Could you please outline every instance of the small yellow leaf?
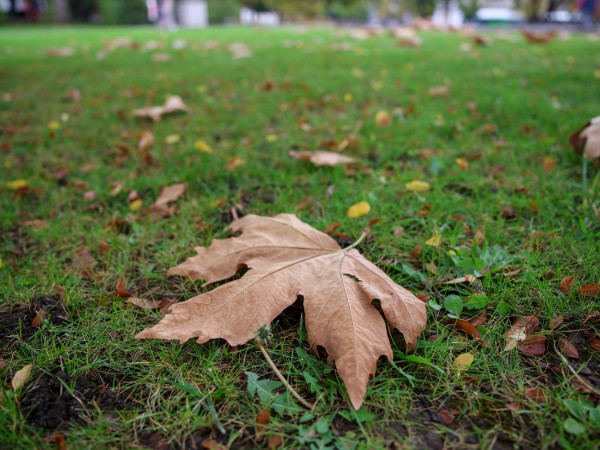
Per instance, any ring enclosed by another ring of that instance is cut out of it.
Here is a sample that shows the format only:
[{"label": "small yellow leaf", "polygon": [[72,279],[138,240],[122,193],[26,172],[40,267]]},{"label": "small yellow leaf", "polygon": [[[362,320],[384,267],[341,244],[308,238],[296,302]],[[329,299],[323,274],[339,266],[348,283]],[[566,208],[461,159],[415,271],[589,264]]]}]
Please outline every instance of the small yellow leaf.
[{"label": "small yellow leaf", "polygon": [[207,87],[204,85],[199,85],[198,87],[197,85],[196,91],[201,94],[206,93],[207,91]]},{"label": "small yellow leaf", "polygon": [[0,258],[0,268],[1,270],[4,266],[4,264],[2,258]]},{"label": "small yellow leaf", "polygon": [[474,356],[472,354],[468,353],[464,353],[459,355],[458,355],[454,361],[454,365],[455,369],[460,371],[468,369],[471,364],[472,364],[474,360]]},{"label": "small yellow leaf", "polygon": [[181,136],[178,134],[171,134],[166,137],[165,142],[168,144],[174,144],[180,141],[181,140]]},{"label": "small yellow leaf", "polygon": [[21,369],[17,371],[13,377],[11,382],[13,390],[17,390],[21,388],[28,380],[32,369],[32,365],[30,364],[25,366]]},{"label": "small yellow leaf", "polygon": [[9,188],[9,189],[16,190],[21,189],[27,186],[28,184],[28,180],[26,179],[18,179],[13,181],[5,183],[5,186]]},{"label": "small yellow leaf", "polygon": [[462,169],[460,170],[466,171],[468,168],[468,161],[464,158],[457,158],[456,160],[455,158],[455,163]]},{"label": "small yellow leaf", "polygon": [[347,102],[352,102],[353,98],[353,95],[350,93],[346,93],[344,96],[344,100]]},{"label": "small yellow leaf", "polygon": [[594,73],[595,78],[600,79],[600,70],[596,70]]},{"label": "small yellow leaf", "polygon": [[430,188],[430,187],[429,183],[423,181],[417,180],[415,180],[411,182],[406,184],[405,187],[409,190],[413,191],[414,192],[422,193],[427,192]]},{"label": "small yellow leaf", "polygon": [[426,245],[434,247],[439,247],[442,241],[442,238],[440,233],[437,233],[426,241]]},{"label": "small yellow leaf", "polygon": [[382,89],[383,88],[383,84],[382,82],[373,80],[372,82],[371,80],[371,87],[376,91],[378,91]]},{"label": "small yellow leaf", "polygon": [[140,210],[143,204],[143,200],[141,199],[137,199],[133,201],[132,201],[129,206],[130,211],[136,211]]},{"label": "small yellow leaf", "polygon": [[48,128],[51,130],[56,130],[61,128],[61,125],[59,121],[55,120],[48,122]]},{"label": "small yellow leaf", "polygon": [[203,153],[211,154],[215,152],[214,151],[205,141],[201,140],[197,140],[194,145],[195,149]]},{"label": "small yellow leaf", "polygon": [[347,214],[349,218],[357,218],[365,215],[369,213],[370,209],[370,205],[367,201],[362,201],[350,207]]},{"label": "small yellow leaf", "polygon": [[382,128],[385,127],[389,127],[391,124],[391,118],[390,114],[386,111],[382,110],[376,113],[375,118],[376,123],[378,127]]},{"label": "small yellow leaf", "polygon": [[278,136],[275,134],[270,134],[266,136],[266,140],[269,142],[274,142],[278,140]]}]

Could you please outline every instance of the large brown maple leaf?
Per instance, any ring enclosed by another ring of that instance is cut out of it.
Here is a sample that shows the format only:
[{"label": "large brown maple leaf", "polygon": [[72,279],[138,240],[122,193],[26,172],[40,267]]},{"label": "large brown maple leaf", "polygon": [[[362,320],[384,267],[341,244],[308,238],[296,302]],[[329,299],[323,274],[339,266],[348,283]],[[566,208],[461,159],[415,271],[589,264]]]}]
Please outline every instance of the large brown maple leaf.
[{"label": "large brown maple leaf", "polygon": [[177,339],[182,343],[195,336],[200,344],[215,338],[223,338],[233,345],[240,345],[254,338],[258,329],[268,324],[302,295],[308,339],[314,351],[321,345],[328,353],[329,363],[333,362],[346,386],[353,406],[357,409],[361,406],[369,378],[374,372],[379,356],[393,357],[384,318],[372,303],[377,298],[390,327],[403,333],[409,350],[413,349],[426,321],[426,305],[405,289],[398,285],[383,272],[354,249],[342,249],[332,238],[304,223],[293,215],[281,214],[273,217],[246,216],[231,223],[230,230],[243,232],[240,236],[214,242],[209,248],[196,247],[197,255],[170,270],[169,274],[184,275],[194,280],[203,279],[207,284],[232,277],[241,266],[251,269],[239,279],[171,307],[170,312],[159,324],[138,334],[137,338]]}]

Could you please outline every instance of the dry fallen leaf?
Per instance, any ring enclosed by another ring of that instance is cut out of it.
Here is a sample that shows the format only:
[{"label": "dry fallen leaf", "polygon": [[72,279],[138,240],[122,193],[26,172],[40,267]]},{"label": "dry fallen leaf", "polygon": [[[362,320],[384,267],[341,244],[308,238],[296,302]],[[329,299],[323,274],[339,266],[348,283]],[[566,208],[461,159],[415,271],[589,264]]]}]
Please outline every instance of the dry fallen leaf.
[{"label": "dry fallen leaf", "polygon": [[261,442],[263,439],[263,433],[265,428],[270,422],[270,412],[268,408],[263,409],[256,417],[256,438],[257,442]]},{"label": "dry fallen leaf", "polygon": [[530,336],[523,340],[518,346],[519,351],[528,355],[533,356],[540,356],[544,354],[546,350],[545,344],[548,336],[540,335],[533,335],[535,336]]},{"label": "dry fallen leaf", "polygon": [[580,294],[584,296],[591,297],[596,297],[600,295],[600,284],[585,284],[580,287]]},{"label": "dry fallen leaf", "polygon": [[141,132],[139,136],[138,147],[141,150],[148,150],[154,143],[154,136],[152,132],[148,130],[145,130]]},{"label": "dry fallen leaf", "polygon": [[571,146],[576,152],[581,153],[588,159],[593,160],[600,158],[600,115],[590,120],[581,128],[574,133],[569,138],[569,142]]},{"label": "dry fallen leaf", "polygon": [[375,118],[376,124],[379,128],[383,128],[388,127],[391,125],[391,117],[389,113],[387,111],[381,110],[376,113]]},{"label": "dry fallen leaf", "polygon": [[572,284],[574,280],[575,276],[567,276],[562,279],[558,288],[560,291],[567,295],[568,295],[571,290]]},{"label": "dry fallen leaf", "polygon": [[197,140],[194,144],[195,149],[202,153],[210,154],[214,153],[214,151],[212,147],[203,140]]},{"label": "dry fallen leaf", "polygon": [[458,355],[454,361],[454,365],[455,369],[460,371],[468,369],[470,365],[474,362],[474,357],[472,354],[468,353],[465,353]]},{"label": "dry fallen leaf", "polygon": [[163,106],[157,106],[137,109],[133,111],[133,115],[137,117],[143,117],[152,119],[153,121],[157,121],[161,119],[163,115],[179,112],[189,112],[189,108],[184,103],[180,96],[170,96]]},{"label": "dry fallen leaf", "polygon": [[17,390],[21,388],[28,380],[32,369],[32,365],[30,364],[25,366],[16,372],[12,379],[11,383],[13,390]]},{"label": "dry fallen leaf", "polygon": [[33,328],[37,328],[41,326],[42,322],[42,321],[46,319],[46,314],[45,312],[41,307],[32,321],[31,325]]},{"label": "dry fallen leaf", "polygon": [[158,206],[163,206],[175,201],[185,192],[186,188],[186,183],[180,183],[174,185],[163,188],[158,198],[153,205]]},{"label": "dry fallen leaf", "polygon": [[535,33],[528,31],[524,29],[521,29],[520,32],[522,34],[526,41],[532,44],[544,44],[553,41],[556,36],[556,30],[551,30],[541,33]]},{"label": "dry fallen leaf", "polygon": [[577,349],[573,343],[568,339],[563,337],[559,337],[558,341],[558,345],[560,350],[562,354],[570,358],[579,359],[579,353]]},{"label": "dry fallen leaf", "polygon": [[541,389],[535,388],[530,388],[525,390],[524,395],[537,403],[545,403],[546,401],[546,394]]},{"label": "dry fallen leaf", "polygon": [[350,164],[355,162],[354,158],[336,152],[320,151],[306,151],[302,152],[296,151],[289,151],[289,156],[297,160],[308,160],[316,166],[333,166]]},{"label": "dry fallen leaf", "polygon": [[293,215],[281,214],[273,217],[247,216],[233,222],[229,227],[232,232],[242,232],[241,236],[217,241],[208,248],[196,247],[197,254],[169,271],[169,275],[181,275],[193,280],[203,279],[208,284],[231,278],[242,265],[251,268],[241,278],[222,285],[211,291],[172,306],[169,314],[157,325],[141,332],[136,338],[178,339],[182,343],[196,336],[199,344],[219,337],[236,347],[254,338],[258,329],[269,324],[286,308],[302,295],[308,339],[313,351],[322,346],[328,353],[328,362],[334,363],[346,386],[353,406],[357,409],[361,406],[370,376],[374,374],[378,358],[382,355],[393,358],[384,318],[371,303],[377,298],[391,329],[398,329],[404,336],[409,351],[414,349],[418,337],[426,323],[426,305],[408,291],[400,286],[353,248],[343,249],[330,237],[302,222]]},{"label": "dry fallen leaf", "polygon": [[539,327],[540,323],[539,319],[535,316],[522,316],[517,319],[505,334],[507,344],[504,351],[509,351],[517,347],[518,343],[525,340],[527,336],[536,332]]}]

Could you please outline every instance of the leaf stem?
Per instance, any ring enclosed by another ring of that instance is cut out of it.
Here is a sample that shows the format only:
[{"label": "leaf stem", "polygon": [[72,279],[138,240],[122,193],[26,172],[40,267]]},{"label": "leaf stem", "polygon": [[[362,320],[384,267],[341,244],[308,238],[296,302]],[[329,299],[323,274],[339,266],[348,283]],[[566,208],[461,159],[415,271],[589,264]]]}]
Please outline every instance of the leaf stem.
[{"label": "leaf stem", "polygon": [[370,228],[365,228],[367,229],[364,229],[360,237],[351,245],[343,249],[344,252],[354,248],[358,246],[370,232]]},{"label": "leaf stem", "polygon": [[313,409],[315,405],[313,405],[304,399],[295,391],[275,365],[265,348],[263,344],[259,341],[258,346],[261,351],[272,369],[280,380],[288,390],[302,405],[311,410]]}]

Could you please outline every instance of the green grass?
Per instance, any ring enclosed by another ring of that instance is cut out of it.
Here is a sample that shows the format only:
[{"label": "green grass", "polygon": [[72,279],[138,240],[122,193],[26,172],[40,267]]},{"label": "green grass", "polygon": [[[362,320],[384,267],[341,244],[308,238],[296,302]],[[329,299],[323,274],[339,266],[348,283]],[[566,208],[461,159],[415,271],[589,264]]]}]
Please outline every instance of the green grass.
[{"label": "green grass", "polygon": [[[576,418],[562,400],[594,401],[594,396],[573,389],[573,376],[553,348],[559,336],[576,340],[581,360],[597,378],[599,359],[583,332],[582,319],[599,309],[598,298],[579,296],[579,285],[599,282],[599,172],[567,148],[568,135],[597,114],[600,101],[600,43],[580,35],[541,46],[528,45],[516,34],[492,34],[492,45],[465,52],[458,48],[467,40],[455,34],[425,33],[422,48],[398,48],[388,35],[357,42],[336,29],[286,29],[266,30],[223,28],[165,34],[149,28],[35,28],[0,29],[1,180],[28,179],[26,192],[0,187],[0,301],[5,304],[29,301],[62,286],[71,320],[61,325],[47,321],[28,339],[16,335],[0,352],[6,365],[0,372],[0,448],[53,448],[52,433],[29,426],[18,404],[43,376],[63,369],[72,380],[79,377],[109,388],[126,401],[127,408],[107,413],[89,400],[86,413],[63,430],[69,448],[140,448],[151,431],[174,447],[212,437],[234,448],[268,447],[255,441],[255,417],[265,407],[247,392],[245,370],[276,380],[254,342],[235,350],[218,341],[205,344],[134,340],[135,334],[160,320],[160,313],[140,310],[113,295],[120,277],[135,295],[156,300],[166,296],[184,300],[206,290],[200,284],[166,276],[166,270],[193,254],[193,247],[223,236],[233,205],[245,214],[294,213],[319,230],[339,220],[339,232],[355,240],[371,219],[381,219],[360,251],[414,293],[427,293],[440,304],[451,293],[465,298],[483,291],[489,299],[483,337],[491,344],[489,350],[455,328],[444,310],[429,309],[428,325],[414,354],[432,366],[404,358],[400,340],[394,340],[395,366],[381,360],[360,412],[353,412],[338,375],[310,350],[302,322],[291,312],[275,322],[269,352],[293,386],[311,401],[321,397],[315,413],[273,414],[265,433],[283,436],[285,448],[420,448],[441,445],[478,448],[537,447],[592,448],[599,444],[599,430],[583,417],[584,434],[566,432],[565,419]],[[504,334],[516,316],[535,314],[541,319],[540,333],[549,335],[546,355],[537,358],[505,349]],[[288,158],[288,149],[315,150],[337,145],[354,134],[359,144],[344,152],[363,161],[352,175],[340,168],[317,168]],[[180,182],[189,184],[175,216],[155,222],[129,209],[128,192],[136,190],[147,206],[155,200],[162,187]],[[181,95],[193,112],[167,117],[155,124],[131,117],[132,109],[162,103],[169,94]],[[28,363],[33,365],[32,379],[16,394],[9,389],[12,374]],[[87,247],[98,262],[83,278],[73,259],[80,247]],[[446,285],[439,283],[486,267],[495,268],[474,284]],[[152,165],[137,149],[136,135],[143,130],[153,130]],[[121,36],[131,37],[140,47],[118,49],[98,58],[105,42]],[[247,42],[254,55],[235,61],[225,47],[232,42]],[[464,377],[452,367],[455,357],[467,351],[476,358]],[[369,216],[348,220],[347,208],[364,199],[372,205]],[[428,181],[431,191],[418,195],[404,188],[412,180]],[[390,128],[378,128],[373,117],[382,109],[394,117]],[[575,276],[574,290],[567,296],[556,290],[561,278]],[[455,411],[456,419],[449,426],[432,420],[442,410]],[[48,57],[47,49],[72,46],[74,57]],[[537,387],[546,394],[546,403],[535,402],[523,393]],[[82,91],[80,103],[61,100],[70,87]],[[202,154],[193,148],[199,138],[215,148],[214,154]],[[484,227],[484,247],[471,246],[474,231]],[[447,97],[430,97],[430,87],[449,85]],[[548,323],[562,313],[565,324],[552,334]],[[155,52],[172,54],[170,62],[152,62]],[[438,248],[424,243],[439,231],[443,240]],[[143,46],[152,39],[165,47],[152,52]],[[225,168],[236,157],[245,163],[232,172]],[[71,171],[60,184],[54,174],[63,167]],[[174,51],[171,42],[184,38],[188,47]],[[165,137],[179,133],[182,141],[167,146]],[[334,51],[332,44],[351,43],[350,51]],[[515,218],[503,219],[503,209],[513,206]],[[121,192],[111,196],[114,181],[125,184]],[[469,160],[465,171],[456,162],[457,157]],[[96,192],[95,200],[84,200],[86,190]],[[43,220],[45,227],[27,226],[33,220]],[[48,129],[51,121],[60,121],[60,129]],[[519,269],[519,273],[509,278],[502,273]],[[600,327],[588,320],[593,335]],[[544,170],[547,157],[556,164]],[[557,368],[543,371],[540,362]]]}]

